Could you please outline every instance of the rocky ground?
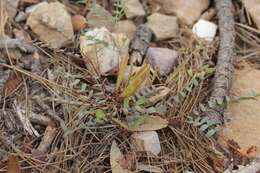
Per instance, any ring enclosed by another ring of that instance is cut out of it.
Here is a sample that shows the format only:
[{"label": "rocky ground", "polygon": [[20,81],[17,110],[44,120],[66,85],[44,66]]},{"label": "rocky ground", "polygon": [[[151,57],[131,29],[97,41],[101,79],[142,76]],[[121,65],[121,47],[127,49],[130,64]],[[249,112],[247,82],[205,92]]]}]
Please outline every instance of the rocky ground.
[{"label": "rocky ground", "polygon": [[0,0],[0,147],[0,172],[15,173],[44,172],[103,173],[107,172],[118,173],[148,172],[153,173],[203,173],[217,172],[234,173],[256,173],[260,171],[259,150],[260,144],[259,125],[259,96],[260,84],[258,80],[259,72],[260,36],[260,3],[255,0],[242,0],[236,1],[224,0],[60,0]]}]

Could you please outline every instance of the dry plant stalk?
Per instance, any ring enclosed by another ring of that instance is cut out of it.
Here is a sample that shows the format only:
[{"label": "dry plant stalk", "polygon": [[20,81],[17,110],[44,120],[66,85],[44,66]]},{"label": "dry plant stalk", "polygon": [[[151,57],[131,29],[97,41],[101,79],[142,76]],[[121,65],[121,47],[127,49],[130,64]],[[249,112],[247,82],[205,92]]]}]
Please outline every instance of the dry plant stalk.
[{"label": "dry plant stalk", "polygon": [[0,38],[3,38],[5,35],[5,27],[8,20],[8,15],[5,9],[4,9],[6,1],[2,1],[2,0],[0,2],[0,8],[1,6],[0,11]]}]

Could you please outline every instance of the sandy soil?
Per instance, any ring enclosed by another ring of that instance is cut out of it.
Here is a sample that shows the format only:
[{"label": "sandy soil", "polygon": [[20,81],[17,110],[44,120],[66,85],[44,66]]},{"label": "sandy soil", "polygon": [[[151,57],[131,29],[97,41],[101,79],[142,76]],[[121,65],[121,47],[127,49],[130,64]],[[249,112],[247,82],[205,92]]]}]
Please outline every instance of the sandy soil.
[{"label": "sandy soil", "polygon": [[[260,97],[255,97],[255,99],[250,99],[240,100],[237,102],[233,102],[229,104],[228,109],[228,117],[230,118],[230,122],[227,123],[227,127],[224,132],[225,136],[229,138],[233,139],[238,142],[241,147],[248,147],[255,144],[258,148],[258,154],[260,154]],[[233,81],[233,86],[231,91],[231,95],[239,97],[244,96],[249,96],[253,91],[259,94],[260,92],[260,71],[250,67],[248,64],[243,69],[235,71],[235,75]]]}]

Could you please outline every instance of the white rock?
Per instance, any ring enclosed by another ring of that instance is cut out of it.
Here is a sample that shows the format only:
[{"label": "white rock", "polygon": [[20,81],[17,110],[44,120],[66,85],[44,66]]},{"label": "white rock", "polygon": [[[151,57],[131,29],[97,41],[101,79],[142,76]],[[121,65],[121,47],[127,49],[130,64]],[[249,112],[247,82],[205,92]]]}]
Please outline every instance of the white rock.
[{"label": "white rock", "polygon": [[165,75],[169,74],[177,63],[178,61],[178,53],[174,50],[173,50],[166,48],[160,48],[150,47],[147,52],[146,55],[146,60],[156,71],[157,69],[160,75]]},{"label": "white rock", "polygon": [[189,25],[194,23],[200,16],[202,12],[208,8],[209,4],[209,0],[155,0],[158,1],[162,4],[162,10],[167,14],[175,14],[181,20],[179,21]]},{"label": "white rock", "polygon": [[127,18],[133,18],[139,16],[144,16],[145,14],[145,12],[142,5],[139,0],[125,0],[123,1],[124,7],[124,11]]},{"label": "white rock", "polygon": [[216,34],[217,28],[218,28],[216,24],[202,19],[201,19],[196,23],[195,23],[192,29],[192,31],[196,36],[197,34],[197,37],[204,39],[208,41],[213,41]]},{"label": "white rock", "polygon": [[85,61],[88,68],[93,74],[97,73],[103,75],[113,74],[116,69],[121,61],[122,57],[128,54],[128,49],[130,41],[129,40],[124,34],[115,34],[110,32],[105,28],[103,26],[103,28],[91,30],[85,33],[85,35],[80,37],[80,44],[81,54],[85,57]]},{"label": "white rock", "polygon": [[34,9],[30,14],[27,20],[27,25],[29,25],[33,32],[38,36],[41,41],[45,43],[51,48],[59,48],[66,45],[68,43],[72,42],[73,36],[74,36],[72,22],[71,23],[71,18],[64,5],[58,2],[43,4]]},{"label": "white rock", "polygon": [[46,1],[42,1],[44,2],[41,2],[37,4],[30,6],[25,9],[25,12],[29,14],[30,13],[31,13],[37,8],[43,5],[47,5],[48,3]]},{"label": "white rock", "polygon": [[247,11],[249,12],[258,28],[259,30],[260,28],[260,1],[258,0],[244,0],[242,1]]},{"label": "white rock", "polygon": [[155,13],[148,17],[148,21],[146,24],[153,32],[155,34],[156,40],[161,40],[168,39],[173,37],[177,34],[179,29],[177,21],[177,19],[175,16],[171,16],[165,15],[159,13]]},{"label": "white rock", "polygon": [[159,139],[158,135],[156,131],[147,131],[145,132],[138,132],[134,133],[131,137],[132,137],[132,143],[135,150],[140,151],[144,151],[149,152],[155,155],[157,155],[161,152],[161,148]]},{"label": "white rock", "polygon": [[118,33],[122,33],[128,36],[129,39],[132,39],[135,33],[136,29],[136,27],[133,21],[129,20],[124,20],[120,21],[115,24],[113,32]]}]

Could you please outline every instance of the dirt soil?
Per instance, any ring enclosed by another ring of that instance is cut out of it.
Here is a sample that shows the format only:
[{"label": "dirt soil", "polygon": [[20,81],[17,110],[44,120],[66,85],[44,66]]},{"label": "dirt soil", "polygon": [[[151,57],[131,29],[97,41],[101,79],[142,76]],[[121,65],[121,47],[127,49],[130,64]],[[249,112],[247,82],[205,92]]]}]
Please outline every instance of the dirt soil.
[{"label": "dirt soil", "polygon": [[[255,97],[251,99],[250,98],[246,99],[241,98],[247,97],[253,95],[250,93],[255,92],[257,95],[260,91],[260,75],[260,70],[255,69],[247,65],[242,69],[236,69],[231,92],[231,97],[238,97],[241,99],[235,102],[231,102],[228,107],[228,113],[230,120],[226,125],[225,133],[226,137],[230,139],[234,139],[242,148],[251,147],[249,146],[255,145],[260,149],[260,136],[259,132],[260,128],[260,97]],[[258,149],[258,155],[260,152]]]}]

